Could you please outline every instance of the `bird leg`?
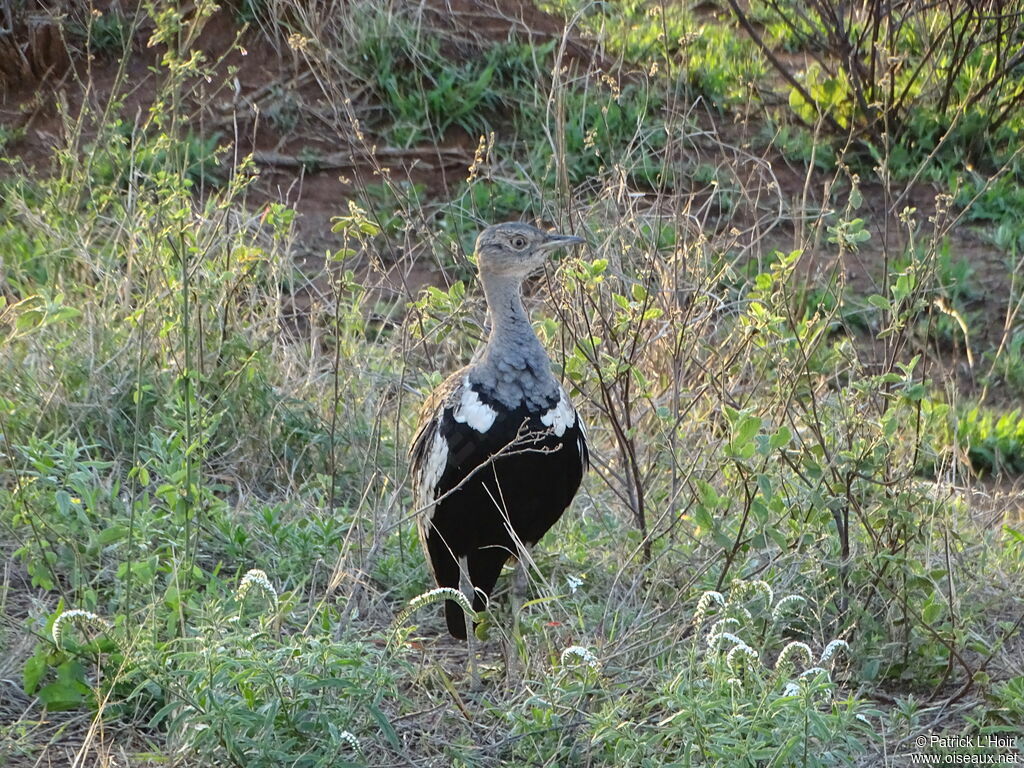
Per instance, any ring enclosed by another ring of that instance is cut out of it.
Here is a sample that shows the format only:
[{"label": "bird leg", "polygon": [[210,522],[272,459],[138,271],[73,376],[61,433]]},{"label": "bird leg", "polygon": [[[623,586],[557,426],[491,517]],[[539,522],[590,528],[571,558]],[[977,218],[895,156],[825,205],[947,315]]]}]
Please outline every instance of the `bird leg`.
[{"label": "bird leg", "polygon": [[[528,571],[531,555],[526,545],[522,544],[516,558],[516,564],[513,579],[513,595],[521,601],[524,600],[528,593]],[[516,605],[517,611],[520,606]]]},{"label": "bird leg", "polygon": [[[468,672],[470,679],[470,690],[477,691],[483,688],[476,662],[475,635],[472,616],[469,612],[463,611],[465,620],[468,658]],[[460,591],[464,594],[472,606],[474,602],[475,590],[469,576],[467,557],[463,556],[458,559],[460,575]]]},{"label": "bird leg", "polygon": [[520,543],[516,554],[512,584],[511,596],[513,621],[518,633],[519,622],[522,607],[528,592],[528,564],[530,556],[525,544]]}]

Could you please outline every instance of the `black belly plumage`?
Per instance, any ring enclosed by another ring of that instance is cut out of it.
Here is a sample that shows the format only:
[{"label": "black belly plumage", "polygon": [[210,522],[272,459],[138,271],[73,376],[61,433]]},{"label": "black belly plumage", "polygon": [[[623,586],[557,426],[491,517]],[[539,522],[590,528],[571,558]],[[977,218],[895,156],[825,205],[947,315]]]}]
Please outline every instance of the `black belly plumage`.
[{"label": "black belly plumage", "polygon": [[[483,610],[506,560],[518,553],[519,544],[535,544],[561,516],[571,502],[579,486],[588,462],[587,443],[578,418],[560,436],[541,422],[542,413],[531,413],[525,408],[501,410],[490,428],[481,433],[467,424],[455,420],[453,407],[445,407],[433,425],[448,446],[447,463],[433,494],[437,499],[425,531],[427,552],[438,586],[459,588],[459,559],[465,556],[469,578],[475,589],[474,610]],[[454,601],[446,601],[445,612],[448,629],[453,636],[464,639],[467,633],[463,611]],[[425,435],[418,449],[426,450],[432,439]]]}]

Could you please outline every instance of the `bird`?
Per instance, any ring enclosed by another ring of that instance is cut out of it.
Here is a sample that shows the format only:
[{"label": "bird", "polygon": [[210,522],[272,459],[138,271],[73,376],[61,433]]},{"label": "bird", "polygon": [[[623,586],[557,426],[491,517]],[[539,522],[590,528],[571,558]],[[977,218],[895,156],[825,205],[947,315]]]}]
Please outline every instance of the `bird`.
[{"label": "bird", "polygon": [[[504,563],[541,539],[569,507],[589,466],[589,452],[585,428],[565,389],[553,375],[550,358],[536,334],[522,302],[522,283],[529,275],[541,269],[551,252],[586,242],[580,237],[547,232],[523,222],[508,222],[483,228],[476,241],[475,256],[488,310],[489,336],[468,365],[450,375],[424,402],[410,453],[410,470],[419,537],[436,585],[457,589],[472,600],[474,613],[486,608]],[[457,602],[445,600],[445,617],[449,633],[457,639],[473,638],[468,618]]]}]

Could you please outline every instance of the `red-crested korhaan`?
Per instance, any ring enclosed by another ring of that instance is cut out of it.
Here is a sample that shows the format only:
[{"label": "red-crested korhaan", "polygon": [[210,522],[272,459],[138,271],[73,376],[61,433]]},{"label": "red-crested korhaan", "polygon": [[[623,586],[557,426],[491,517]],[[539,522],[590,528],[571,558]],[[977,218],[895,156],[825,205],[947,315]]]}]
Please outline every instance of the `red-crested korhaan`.
[{"label": "red-crested korhaan", "polygon": [[[489,338],[469,365],[451,375],[425,402],[411,452],[412,478],[419,534],[437,586],[471,591],[474,611],[484,610],[504,564],[524,546],[537,543],[570,505],[589,463],[585,429],[566,392],[551,372],[551,361],[533,329],[522,302],[522,281],[542,267],[550,252],[583,242],[582,238],[545,232],[528,224],[512,222],[491,226],[482,231],[476,242],[477,264],[487,303],[490,326]],[[470,630],[465,614],[455,601],[445,601],[445,615],[450,634],[464,640]]]}]

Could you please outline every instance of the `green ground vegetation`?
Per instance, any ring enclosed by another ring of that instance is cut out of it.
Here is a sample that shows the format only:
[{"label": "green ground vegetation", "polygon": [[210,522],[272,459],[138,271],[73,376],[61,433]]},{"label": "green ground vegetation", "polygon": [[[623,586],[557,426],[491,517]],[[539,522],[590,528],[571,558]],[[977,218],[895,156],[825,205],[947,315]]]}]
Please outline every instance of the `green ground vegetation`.
[{"label": "green ground vegetation", "polygon": [[[0,586],[0,756],[6,764],[253,766],[437,765],[776,766],[903,765],[927,734],[1020,737],[1024,690],[1019,662],[1024,624],[1024,532],[1019,484],[1024,468],[1024,325],[1019,267],[1024,240],[1024,5],[1006,2],[992,7],[814,3],[545,2],[497,33],[479,19],[446,17],[429,3],[355,1],[327,13],[317,4],[247,0],[220,8],[205,0],[186,7],[158,2],[62,17],[80,99],[42,83],[31,109],[48,109],[57,128],[41,162],[19,155],[36,129],[14,121],[0,133],[0,543],[7,563]],[[574,506],[533,555],[525,601],[504,591],[481,619],[483,691],[468,689],[465,648],[447,639],[416,537],[406,457],[420,402],[444,373],[468,359],[484,330],[470,247],[482,224],[525,216],[586,236],[583,252],[551,264],[527,291],[538,329],[590,428],[595,464]],[[333,226],[310,246],[282,172],[298,183],[326,173],[352,178],[350,198],[328,200]],[[237,126],[242,113],[294,150],[250,151]],[[247,82],[246,56],[257,49],[280,65],[268,82]],[[140,106],[128,72],[134,60],[151,71],[152,94]],[[381,288],[383,274],[423,275],[424,287]],[[251,103],[235,95],[233,119],[222,119],[236,78]]]}]

